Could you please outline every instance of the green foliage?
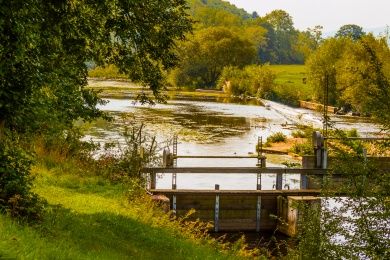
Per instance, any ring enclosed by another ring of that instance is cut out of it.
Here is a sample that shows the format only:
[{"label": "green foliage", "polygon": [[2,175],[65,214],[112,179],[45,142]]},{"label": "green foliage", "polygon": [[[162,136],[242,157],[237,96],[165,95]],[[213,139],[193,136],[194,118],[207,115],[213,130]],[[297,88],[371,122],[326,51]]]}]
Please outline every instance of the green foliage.
[{"label": "green foliage", "polygon": [[304,131],[300,130],[295,130],[293,131],[292,131],[291,135],[293,136],[291,137],[298,138],[305,138],[307,137]]},{"label": "green foliage", "polygon": [[255,49],[251,42],[242,38],[236,33],[224,27],[213,27],[198,31],[190,41],[182,45],[181,52],[182,61],[176,71],[175,86],[215,87],[214,86],[224,67],[229,66],[235,66],[242,67],[253,62],[255,58]]},{"label": "green foliage", "polygon": [[[186,224],[180,220],[174,220],[147,197],[128,197],[136,191],[123,184],[113,184],[97,176],[75,175],[71,172],[64,172],[61,167],[48,170],[44,167],[39,167],[34,169],[37,175],[35,191],[49,202],[48,206],[42,221],[39,225],[27,225],[15,221],[5,216],[0,215],[0,257],[42,259],[157,259],[163,256],[175,256],[181,259],[234,259],[238,258],[213,239],[208,237],[204,230],[204,225],[195,222]],[[77,168],[70,168],[69,171],[77,171]]]},{"label": "green foliage", "polygon": [[[92,89],[86,89],[87,79],[87,63],[92,61],[99,65],[114,64],[119,68],[119,72],[125,74],[132,80],[150,88],[158,100],[160,89],[164,86],[166,70],[174,66],[178,60],[174,50],[178,41],[184,39],[184,34],[191,31],[191,21],[186,13],[187,8],[184,0],[144,1],[128,1],[124,0],[108,1],[67,1],[17,0],[15,1],[0,1],[0,104],[0,137],[2,162],[1,173],[1,205],[9,209],[11,203],[14,210],[11,215],[29,215],[28,209],[35,212],[34,207],[26,205],[38,200],[30,191],[29,169],[32,163],[29,159],[28,143],[36,137],[43,137],[48,143],[57,140],[67,140],[73,133],[73,122],[78,119],[91,120],[105,115],[95,107],[103,102]],[[21,146],[17,140],[7,138],[3,133],[9,130],[12,136],[22,136],[26,140]],[[145,101],[146,95],[140,98]]]},{"label": "green foliage", "polygon": [[296,51],[298,54],[303,55],[301,59],[306,60],[319,46],[322,40],[322,31],[323,27],[318,25],[313,28],[309,28],[305,31],[301,32],[298,32],[297,40],[293,47]]},{"label": "green foliage", "polygon": [[[203,10],[204,9],[208,9],[212,11],[214,10],[218,10],[223,11],[232,15],[236,16],[241,19],[248,19],[252,16],[243,9],[240,9],[233,5],[228,2],[219,0],[188,0],[187,2],[189,3],[191,15],[196,16],[199,11],[199,9]],[[203,23],[202,19],[199,21]]]},{"label": "green foliage", "polygon": [[310,139],[309,139],[302,143],[296,143],[291,147],[290,151],[293,153],[297,154],[301,156],[308,155],[312,155],[313,153],[313,147],[312,143]]},{"label": "green foliage", "polygon": [[386,128],[388,128],[390,104],[389,103],[390,76],[389,72],[390,64],[390,50],[384,38],[376,39],[371,35],[366,35],[356,42],[347,37],[335,38],[324,41],[322,45],[310,58],[307,63],[309,74],[309,83],[313,85],[317,100],[322,101],[324,96],[324,91],[328,88],[329,95],[328,104],[350,108],[364,114],[371,114],[380,123]]},{"label": "green foliage", "polygon": [[35,194],[31,192],[32,184],[32,177],[29,175],[31,166],[34,160],[32,154],[23,149],[17,136],[7,133],[3,137],[0,143],[0,213],[7,213],[13,217],[23,218],[29,220],[36,220],[41,218],[44,202]]},{"label": "green foliage", "polygon": [[275,76],[270,69],[268,65],[261,66],[251,65],[253,66],[248,66],[243,69],[240,69],[236,67],[225,67],[218,81],[217,88],[223,89],[225,92],[236,96],[245,95],[260,97],[266,97],[272,89]]},{"label": "green foliage", "polygon": [[287,139],[286,135],[285,135],[281,132],[277,132],[273,134],[268,137],[267,138],[267,143],[274,143],[281,142],[285,142]]},{"label": "green foliage", "polygon": [[126,75],[120,73],[118,68],[114,65],[111,64],[104,67],[99,66],[92,69],[88,71],[88,75],[89,77],[98,78],[110,79],[127,78]]},{"label": "green foliage", "polygon": [[296,40],[297,42],[298,32],[294,27],[292,17],[286,12],[282,10],[275,10],[263,17],[256,19],[259,25],[267,29],[268,33],[267,34],[268,41],[267,42],[267,47],[261,50],[260,51],[260,58],[262,62],[269,62],[272,64],[288,64],[303,63],[302,57],[297,53],[294,47]]},{"label": "green foliage", "polygon": [[340,27],[340,28],[335,35],[336,38],[346,37],[351,39],[355,41],[360,40],[365,34],[362,27],[354,24],[348,24]]},{"label": "green foliage", "polygon": [[315,53],[312,55],[306,63],[308,71],[308,83],[313,86],[315,95],[314,98],[322,103],[324,96],[324,90],[327,86],[329,95],[328,98],[328,104],[331,105],[341,106],[342,105],[339,99],[341,95],[340,91],[337,87],[336,81],[337,69],[337,63],[341,58],[346,49],[352,48],[352,41],[348,38],[339,38],[341,39],[331,38],[332,39],[325,40]]}]

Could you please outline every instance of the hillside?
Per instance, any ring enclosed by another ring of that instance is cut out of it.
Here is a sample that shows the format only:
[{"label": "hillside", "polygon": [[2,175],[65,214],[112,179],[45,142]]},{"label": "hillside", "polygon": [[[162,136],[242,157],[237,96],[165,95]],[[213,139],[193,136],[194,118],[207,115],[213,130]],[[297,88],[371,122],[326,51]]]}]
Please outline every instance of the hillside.
[{"label": "hillside", "polygon": [[234,15],[238,16],[243,19],[247,19],[252,17],[252,16],[243,9],[238,8],[234,5],[228,2],[220,0],[188,0],[192,16],[199,8],[208,8],[222,10]]}]

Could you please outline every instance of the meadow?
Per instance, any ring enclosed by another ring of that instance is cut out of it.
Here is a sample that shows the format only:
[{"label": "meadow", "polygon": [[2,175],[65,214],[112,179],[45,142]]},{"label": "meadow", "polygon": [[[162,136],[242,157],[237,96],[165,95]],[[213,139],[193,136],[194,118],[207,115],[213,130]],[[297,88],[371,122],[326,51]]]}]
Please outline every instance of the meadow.
[{"label": "meadow", "polygon": [[29,224],[21,220],[15,220],[6,215],[0,214],[0,259],[236,259],[233,253],[221,252],[221,248],[214,239],[202,237],[195,226],[180,224],[178,220],[174,221],[147,197],[140,195],[134,196],[131,185],[111,182],[104,178],[85,173],[68,163],[51,167],[40,164],[34,167],[33,172],[35,188],[32,190],[48,201],[43,218],[40,222]]}]

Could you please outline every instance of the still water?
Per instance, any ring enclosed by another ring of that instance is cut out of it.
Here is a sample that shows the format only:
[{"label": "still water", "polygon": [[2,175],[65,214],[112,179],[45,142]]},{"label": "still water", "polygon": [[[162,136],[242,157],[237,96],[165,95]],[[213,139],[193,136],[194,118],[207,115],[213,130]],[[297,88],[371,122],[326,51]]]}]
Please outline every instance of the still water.
[{"label": "still water", "polygon": [[[158,142],[163,143],[172,138],[175,133],[179,137],[178,155],[242,155],[255,154],[255,148],[259,136],[264,140],[270,135],[277,132],[282,132],[287,135],[291,134],[297,124],[321,127],[323,123],[319,112],[298,108],[293,108],[270,101],[264,101],[266,106],[231,103],[207,102],[188,100],[170,100],[165,104],[158,104],[153,106],[140,104],[128,99],[107,99],[108,103],[99,107],[103,110],[109,112],[114,118],[114,122],[104,123],[95,123],[87,132],[85,139],[91,139],[101,142],[120,141],[120,134],[126,125],[131,127],[134,123],[144,122],[146,132],[155,136]],[[177,174],[177,189],[213,189],[215,184],[219,184],[221,189],[256,190],[256,174]],[[256,165],[257,159],[178,159],[178,167],[204,166],[243,167],[252,167]],[[362,136],[370,136],[379,131],[378,127],[371,123],[367,119],[332,116],[331,119],[335,127],[342,129],[351,129],[356,128]],[[283,166],[282,162],[299,162],[293,157],[286,155],[267,155],[267,166]],[[282,185],[288,184],[290,189],[299,189],[299,175],[285,175]],[[166,174],[158,177],[157,188],[171,188],[171,174]],[[262,177],[262,189],[273,189],[275,182],[275,176],[271,174]]]}]

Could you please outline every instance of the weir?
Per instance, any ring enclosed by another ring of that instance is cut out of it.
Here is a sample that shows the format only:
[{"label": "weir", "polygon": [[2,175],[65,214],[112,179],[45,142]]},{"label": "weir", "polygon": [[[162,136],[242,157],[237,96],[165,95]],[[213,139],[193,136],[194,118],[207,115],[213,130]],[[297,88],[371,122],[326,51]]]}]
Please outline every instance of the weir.
[{"label": "weir", "polygon": [[[333,173],[329,175],[327,168],[328,161],[326,149],[324,147],[324,137],[318,132],[313,133],[314,156],[304,156],[302,160],[303,168],[266,167],[266,152],[262,147],[260,138],[258,144],[258,156],[183,156],[177,155],[177,138],[174,138],[172,153],[164,150],[163,159],[164,167],[154,168],[145,168],[141,171],[148,176],[148,191],[156,196],[157,200],[161,200],[169,203],[169,209],[176,215],[180,217],[187,215],[188,211],[193,209],[196,211],[188,218],[192,220],[199,219],[199,220],[212,223],[214,232],[225,231],[273,231],[277,229],[288,236],[296,236],[300,214],[296,204],[302,203],[310,207],[319,207],[321,203],[321,184],[323,179],[330,176],[338,181],[342,181],[344,175]],[[256,183],[257,190],[220,190],[219,184],[215,182],[215,190],[178,189],[176,182],[177,174],[190,174],[188,173],[207,174],[257,174]],[[257,158],[257,167],[177,167],[177,158]],[[156,189],[156,176],[160,173],[172,173],[172,189]],[[299,189],[290,189],[287,183],[283,182],[283,174],[300,174],[300,182]],[[262,190],[261,176],[265,174],[275,174],[275,184],[272,190]],[[389,166],[389,158],[382,158],[381,161],[386,162],[385,167]]]}]

